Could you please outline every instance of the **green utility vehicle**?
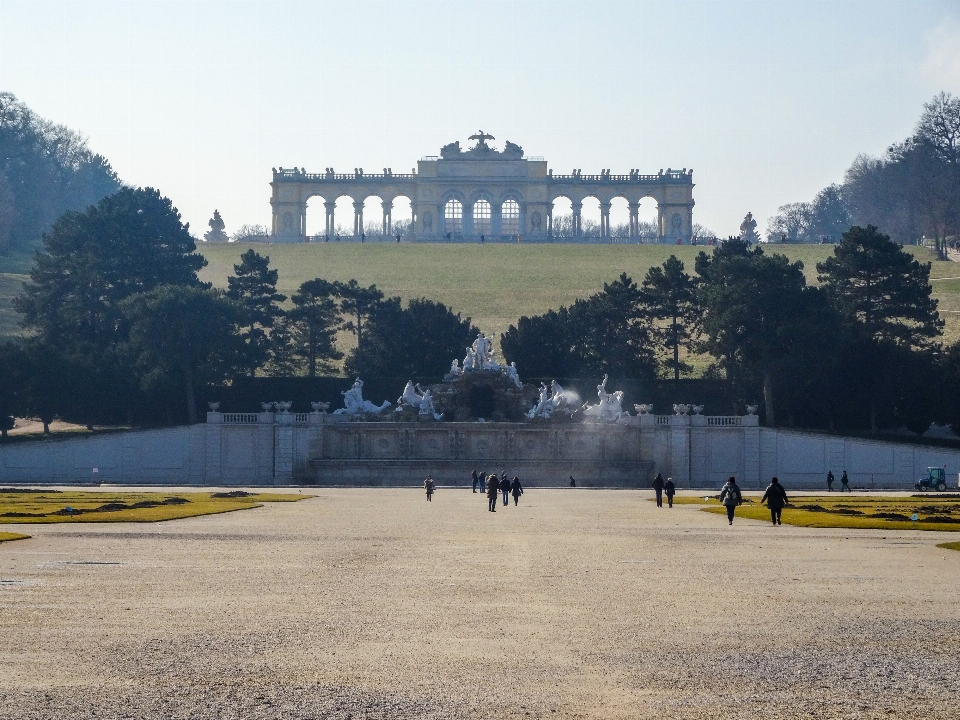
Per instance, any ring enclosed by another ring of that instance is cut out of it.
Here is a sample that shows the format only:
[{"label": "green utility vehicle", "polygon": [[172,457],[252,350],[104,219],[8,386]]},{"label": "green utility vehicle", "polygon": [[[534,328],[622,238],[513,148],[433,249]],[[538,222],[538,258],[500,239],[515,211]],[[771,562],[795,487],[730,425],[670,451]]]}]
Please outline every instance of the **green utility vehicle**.
[{"label": "green utility vehicle", "polygon": [[928,467],[928,476],[920,479],[915,485],[915,489],[922,491],[931,490],[942,492],[946,490],[945,469],[941,467]]}]

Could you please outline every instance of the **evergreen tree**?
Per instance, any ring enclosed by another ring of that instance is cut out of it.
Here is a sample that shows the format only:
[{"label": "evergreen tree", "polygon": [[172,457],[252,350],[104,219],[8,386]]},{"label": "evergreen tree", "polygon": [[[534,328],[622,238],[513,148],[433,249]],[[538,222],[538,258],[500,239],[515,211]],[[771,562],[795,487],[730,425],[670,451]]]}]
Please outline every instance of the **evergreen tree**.
[{"label": "evergreen tree", "polygon": [[383,293],[373,285],[366,288],[361,287],[354,278],[345,283],[341,282],[334,283],[335,294],[339,301],[339,311],[343,319],[340,329],[353,333],[356,337],[357,343],[354,355],[359,363],[363,363],[366,350],[364,331],[365,322],[372,312],[383,299]]},{"label": "evergreen tree", "polygon": [[228,287],[227,296],[240,304],[243,309],[245,330],[241,334],[245,347],[246,364],[250,377],[255,376],[257,369],[265,365],[270,359],[272,342],[266,331],[274,327],[275,321],[284,313],[278,305],[286,300],[286,296],[276,292],[278,270],[269,268],[269,257],[261,256],[252,248],[241,254],[241,263],[234,266],[234,276],[228,277]]},{"label": "evergreen tree", "polygon": [[576,367],[573,355],[573,340],[568,308],[562,307],[558,310],[550,310],[542,315],[530,317],[521,315],[516,326],[510,325],[500,339],[501,349],[507,362],[515,362],[521,373],[537,373],[540,377],[551,378],[568,378],[576,376]]},{"label": "evergreen tree", "polygon": [[680,360],[680,347],[690,349],[696,318],[696,284],[692,277],[684,272],[684,264],[675,256],[671,255],[662,267],[651,267],[643,281],[641,300],[646,316],[661,324],[651,327],[651,333],[659,345],[672,354],[662,363],[665,368],[672,371],[675,381],[679,381],[680,374],[689,372],[692,366]]},{"label": "evergreen tree", "polygon": [[279,362],[289,367],[295,360],[306,364],[307,374],[311,377],[316,377],[318,368],[327,372],[333,369],[332,362],[340,359],[344,356],[335,346],[335,338],[340,318],[335,298],[337,289],[333,283],[319,278],[302,283],[291,299],[294,307],[288,312],[276,330],[281,336],[289,338],[288,355],[278,358]]}]

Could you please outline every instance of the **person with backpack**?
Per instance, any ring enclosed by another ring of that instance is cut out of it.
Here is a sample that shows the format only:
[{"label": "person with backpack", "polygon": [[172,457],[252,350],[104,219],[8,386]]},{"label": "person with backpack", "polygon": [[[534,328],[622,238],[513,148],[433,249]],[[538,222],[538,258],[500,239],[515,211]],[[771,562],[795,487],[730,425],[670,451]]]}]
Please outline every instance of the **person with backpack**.
[{"label": "person with backpack", "polygon": [[729,524],[732,525],[736,507],[743,503],[741,491],[737,484],[734,476],[730,476],[727,482],[723,487],[719,499],[726,508]]},{"label": "person with backpack", "polygon": [[428,502],[432,502],[432,496],[435,490],[435,483],[431,475],[428,475],[424,482],[424,486]]},{"label": "person with backpack", "polygon": [[848,492],[852,492],[852,491],[849,485],[849,480],[846,469],[844,470],[841,477],[841,487],[840,491],[843,492],[845,488]]},{"label": "person with backpack", "polygon": [[510,489],[512,493],[514,500],[515,507],[516,505],[517,507],[519,498],[523,493],[523,489],[519,480],[518,476],[515,476],[512,481],[510,485]]},{"label": "person with backpack", "polygon": [[782,508],[789,503],[785,489],[780,485],[777,477],[772,477],[771,483],[767,488],[760,502],[762,503],[766,502],[770,510],[773,525],[782,525],[781,518]]},{"label": "person with backpack", "polygon": [[655,491],[657,507],[663,508],[662,498],[663,490],[665,485],[662,474],[658,473],[656,477],[653,481],[652,486]]},{"label": "person with backpack", "polygon": [[666,495],[668,503],[668,507],[672,509],[674,496],[676,491],[674,481],[669,477],[664,485],[664,491]]}]

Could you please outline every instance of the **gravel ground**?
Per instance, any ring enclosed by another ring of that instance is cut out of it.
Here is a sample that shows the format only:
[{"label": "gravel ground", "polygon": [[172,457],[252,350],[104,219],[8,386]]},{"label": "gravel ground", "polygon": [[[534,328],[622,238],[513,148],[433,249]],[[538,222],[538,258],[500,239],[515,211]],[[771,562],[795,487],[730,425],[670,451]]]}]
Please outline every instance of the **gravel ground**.
[{"label": "gravel ground", "polygon": [[712,718],[958,718],[960,690],[960,554],[934,547],[950,537],[941,533],[803,529],[741,520],[729,528],[725,518],[685,506],[659,510],[638,491],[529,490],[519,505],[488,513],[482,495],[441,487],[429,505],[420,490],[390,489],[319,490],[313,499],[233,513],[154,524],[29,526],[33,539],[0,545],[0,718],[228,718],[247,719]]}]

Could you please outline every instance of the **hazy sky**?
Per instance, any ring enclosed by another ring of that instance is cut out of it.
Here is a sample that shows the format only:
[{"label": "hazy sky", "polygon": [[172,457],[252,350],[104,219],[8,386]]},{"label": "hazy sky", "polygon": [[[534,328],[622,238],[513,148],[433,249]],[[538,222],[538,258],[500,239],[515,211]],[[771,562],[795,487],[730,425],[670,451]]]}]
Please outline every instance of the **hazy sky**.
[{"label": "hazy sky", "polygon": [[[0,89],[10,91],[44,117],[81,131],[127,183],[153,186],[172,199],[197,235],[218,207],[231,231],[243,223],[270,224],[270,170],[272,166],[406,171],[450,141],[462,141],[479,128],[523,146],[528,155],[543,155],[555,171],[695,168],[695,219],[722,235],[735,233],[746,211],[752,210],[763,226],[780,204],[809,199],[823,186],[839,180],[858,152],[876,154],[910,134],[925,102],[941,90],[960,94],[960,3],[955,1],[655,2],[476,2],[165,2],[0,1]],[[311,205],[309,227],[322,228],[322,206]]]}]

